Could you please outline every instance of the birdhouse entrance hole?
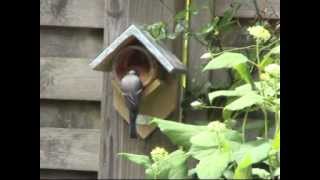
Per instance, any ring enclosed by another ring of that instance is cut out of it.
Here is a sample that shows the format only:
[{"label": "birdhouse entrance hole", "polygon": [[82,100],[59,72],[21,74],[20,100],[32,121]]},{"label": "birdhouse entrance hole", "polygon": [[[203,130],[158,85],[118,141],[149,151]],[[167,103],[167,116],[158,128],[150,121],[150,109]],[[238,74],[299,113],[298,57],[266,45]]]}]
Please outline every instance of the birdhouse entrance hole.
[{"label": "birdhouse entrance hole", "polygon": [[113,70],[116,71],[113,73],[117,76],[115,77],[116,81],[120,82],[124,75],[130,70],[134,70],[138,73],[141,80],[144,86],[147,86],[152,80],[156,78],[157,74],[157,64],[153,57],[143,46],[137,45],[132,45],[126,47],[120,51],[118,55],[116,57]]}]

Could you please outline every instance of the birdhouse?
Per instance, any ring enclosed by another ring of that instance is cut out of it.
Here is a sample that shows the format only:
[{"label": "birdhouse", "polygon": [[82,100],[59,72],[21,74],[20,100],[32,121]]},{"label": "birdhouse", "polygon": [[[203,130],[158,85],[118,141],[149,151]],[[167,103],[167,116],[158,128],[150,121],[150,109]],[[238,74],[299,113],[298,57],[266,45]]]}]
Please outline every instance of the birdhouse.
[{"label": "birdhouse", "polygon": [[140,26],[132,25],[126,30],[96,57],[90,64],[90,65],[94,70],[111,72],[112,76],[113,98],[113,106],[122,117],[129,123],[129,113],[125,104],[125,100],[121,92],[120,83],[123,76],[130,70],[136,70],[143,85],[143,89],[139,113],[137,120],[137,132],[143,140],[154,131],[156,127],[148,124],[148,120],[152,117],[166,118],[177,108],[178,102],[178,75],[186,72],[186,68],[175,55],[170,52],[161,42],[157,41],[146,31],[144,31]]}]

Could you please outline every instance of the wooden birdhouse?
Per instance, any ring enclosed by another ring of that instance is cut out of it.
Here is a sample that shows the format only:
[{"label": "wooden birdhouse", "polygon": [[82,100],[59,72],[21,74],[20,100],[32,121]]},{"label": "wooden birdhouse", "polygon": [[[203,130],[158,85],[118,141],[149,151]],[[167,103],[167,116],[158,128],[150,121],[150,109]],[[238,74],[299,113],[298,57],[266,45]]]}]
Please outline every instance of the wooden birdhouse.
[{"label": "wooden birdhouse", "polygon": [[167,118],[176,108],[178,104],[178,82],[177,75],[186,72],[186,68],[175,55],[170,52],[164,45],[157,41],[147,32],[140,27],[135,25],[132,25],[118,37],[91,62],[90,65],[94,70],[103,71],[108,71],[112,72],[113,102],[114,107],[123,118],[129,123],[129,113],[126,107],[123,95],[121,94],[120,82],[122,78],[129,70],[133,70],[137,71],[144,87],[142,94],[142,98],[140,106],[140,113],[137,119],[137,132],[143,140],[156,128],[148,124],[149,117]]}]

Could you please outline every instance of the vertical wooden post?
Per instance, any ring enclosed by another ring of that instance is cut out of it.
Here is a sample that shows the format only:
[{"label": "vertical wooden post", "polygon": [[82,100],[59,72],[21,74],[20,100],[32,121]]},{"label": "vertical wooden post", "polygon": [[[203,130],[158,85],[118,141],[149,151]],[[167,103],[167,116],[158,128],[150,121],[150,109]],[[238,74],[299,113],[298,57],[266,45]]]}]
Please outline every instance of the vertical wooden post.
[{"label": "vertical wooden post", "polygon": [[[123,179],[134,178],[144,178],[144,169],[139,166],[128,161],[120,158],[117,154],[121,152],[140,154],[147,154],[156,146],[161,146],[171,150],[173,146],[167,137],[166,137],[158,130],[145,140],[137,139],[130,139],[128,132],[128,125],[115,110],[113,106],[113,92],[111,82],[111,73],[104,73],[103,78],[102,113],[102,119],[100,145],[99,167],[98,178],[100,179],[113,178]],[[174,15],[165,7],[164,7],[160,1],[151,0],[105,0],[104,38],[104,45],[107,46],[126,29],[130,25],[134,23],[144,24],[153,23],[162,20],[168,21]],[[174,7],[175,1],[167,0],[162,1],[170,8],[175,11]],[[168,44],[169,49],[173,44]]]}]

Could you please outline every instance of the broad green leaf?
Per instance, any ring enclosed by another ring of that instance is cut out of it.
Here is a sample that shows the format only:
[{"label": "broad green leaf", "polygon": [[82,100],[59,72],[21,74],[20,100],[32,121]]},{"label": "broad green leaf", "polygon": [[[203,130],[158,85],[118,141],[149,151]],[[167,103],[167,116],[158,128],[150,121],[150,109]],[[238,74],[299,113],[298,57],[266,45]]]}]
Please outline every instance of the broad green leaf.
[{"label": "broad green leaf", "polygon": [[269,141],[262,139],[260,140],[251,141],[241,145],[238,151],[237,151],[232,155],[234,156],[233,159],[239,163],[243,158],[245,156],[247,156],[247,154],[250,154],[252,164],[259,162],[263,160],[268,157],[270,149],[271,149],[271,145],[270,141]]},{"label": "broad green leaf", "polygon": [[240,133],[234,130],[228,129],[224,134],[225,138],[230,141],[239,142],[243,141],[242,140],[242,137]]},{"label": "broad green leaf", "polygon": [[189,156],[188,154],[181,150],[177,150],[169,154],[167,158],[159,162],[159,166],[158,166],[160,171],[159,176],[158,178],[173,179],[182,179],[187,177],[187,164],[186,162]]},{"label": "broad green leaf", "polygon": [[211,53],[207,52],[208,53],[204,53],[200,58],[201,59],[208,59],[212,58],[212,57]]},{"label": "broad green leaf", "polygon": [[237,169],[236,167],[235,173],[233,179],[250,179],[251,177],[251,169],[252,159],[250,153],[247,153],[241,160],[238,164]]},{"label": "broad green leaf", "polygon": [[196,173],[196,169],[194,168],[189,170],[188,171],[188,176],[191,176],[195,174]]},{"label": "broad green leaf", "polygon": [[247,57],[240,53],[226,52],[223,53],[217,57],[213,58],[204,68],[203,71],[218,69],[227,68],[231,68],[239,64],[244,63],[248,61]]},{"label": "broad green leaf", "polygon": [[261,104],[263,101],[263,97],[255,93],[249,93],[239,98],[226,106],[225,107],[227,110],[234,111],[243,109],[247,107],[249,107],[255,104]]},{"label": "broad green leaf", "polygon": [[213,148],[215,147],[202,146],[192,145],[190,148],[188,153],[194,158],[198,160],[202,160],[200,159],[206,158],[214,153],[217,149]]},{"label": "broad green leaf", "polygon": [[271,49],[270,53],[273,54],[280,54],[280,45],[277,46],[272,49]]},{"label": "broad green leaf", "polygon": [[154,118],[151,123],[156,123],[157,125],[164,134],[167,135],[174,144],[183,146],[187,148],[189,148],[191,144],[190,142],[190,138],[195,135],[208,129],[207,126],[202,126],[185,124],[172,121],[165,120],[157,118]]},{"label": "broad green leaf", "polygon": [[145,168],[147,168],[151,166],[151,162],[149,157],[144,155],[140,155],[125,153],[118,153],[118,155],[119,155],[130,161],[143,166]]},{"label": "broad green leaf", "polygon": [[223,174],[223,176],[227,179],[233,179],[234,174],[233,171],[229,170],[225,170]]},{"label": "broad green leaf", "polygon": [[242,79],[247,83],[249,83],[252,87],[253,89],[254,83],[253,85],[253,80],[251,75],[246,64],[247,63],[243,63],[239,64],[234,66],[234,67],[239,74],[241,78]]},{"label": "broad green leaf", "polygon": [[200,132],[200,133],[192,137],[191,138],[190,140],[191,144],[199,146],[210,147],[218,146],[219,142],[217,135],[215,132],[205,131],[204,132]]},{"label": "broad green leaf", "polygon": [[259,168],[252,168],[252,175],[255,175],[262,179],[271,179],[270,174],[269,172],[263,169]]},{"label": "broad green leaf", "polygon": [[273,176],[280,176],[280,167],[278,167],[274,172]]},{"label": "broad green leaf", "polygon": [[201,159],[199,163],[197,164],[196,169],[197,174],[200,179],[216,179],[221,177],[224,171],[227,167],[229,162],[230,162],[230,157],[229,153],[225,152],[217,151],[216,152],[212,154],[206,158]]},{"label": "broad green leaf", "polygon": [[215,91],[208,94],[209,99],[211,102],[216,98],[222,96],[242,96],[246,94],[247,93],[243,92],[232,90],[218,90],[220,91]]},{"label": "broad green leaf", "polygon": [[276,134],[276,135],[272,142],[272,149],[276,151],[277,152],[281,151],[280,150],[280,132],[279,130]]}]

